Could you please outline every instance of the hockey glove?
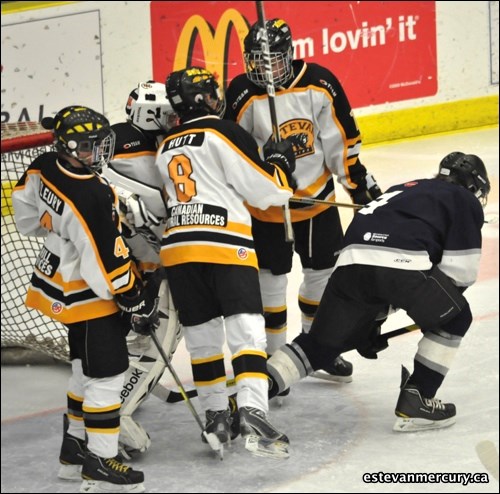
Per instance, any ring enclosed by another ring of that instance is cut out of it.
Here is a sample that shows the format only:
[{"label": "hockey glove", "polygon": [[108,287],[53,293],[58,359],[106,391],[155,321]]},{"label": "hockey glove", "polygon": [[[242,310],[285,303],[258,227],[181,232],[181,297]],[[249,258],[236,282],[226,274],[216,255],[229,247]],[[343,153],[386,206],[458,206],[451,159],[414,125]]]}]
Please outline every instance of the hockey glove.
[{"label": "hockey glove", "polygon": [[281,169],[285,174],[291,188],[295,191],[297,187],[297,183],[293,175],[296,165],[296,160],[291,141],[287,139],[277,142],[270,140],[264,145],[263,150],[264,156],[266,161],[273,164]]},{"label": "hockey glove", "polygon": [[115,190],[118,196],[120,204],[120,214],[125,217],[125,222],[131,229],[135,228],[148,227],[148,228],[160,225],[161,220],[148,210],[142,199],[138,196],[119,186],[115,186]]},{"label": "hockey glove", "polygon": [[158,310],[159,299],[149,296],[144,288],[135,287],[124,294],[119,294],[114,298],[118,306],[124,313],[130,314],[130,322],[132,330],[139,334],[149,335],[151,331],[155,331],[160,325]]},{"label": "hockey glove", "polygon": [[374,321],[372,326],[365,338],[357,347],[356,349],[360,355],[367,359],[378,359],[377,353],[384,350],[388,347],[388,339],[381,334],[381,325],[385,322],[386,318]]},{"label": "hockey glove", "polygon": [[357,189],[348,189],[348,191],[354,204],[365,205],[381,196],[382,192],[374,178],[370,173],[366,173],[366,185],[364,186],[359,185]]}]

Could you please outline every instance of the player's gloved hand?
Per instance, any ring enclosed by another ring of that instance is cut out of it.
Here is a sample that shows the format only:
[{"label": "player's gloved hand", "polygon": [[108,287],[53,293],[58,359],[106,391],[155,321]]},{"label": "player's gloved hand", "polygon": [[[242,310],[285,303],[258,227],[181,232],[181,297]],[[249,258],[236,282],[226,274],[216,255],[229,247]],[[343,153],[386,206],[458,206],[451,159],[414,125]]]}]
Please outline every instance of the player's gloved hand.
[{"label": "player's gloved hand", "polygon": [[151,331],[155,331],[159,327],[160,323],[158,309],[159,299],[156,297],[151,297],[146,290],[142,286],[135,286],[127,292],[115,295],[115,300],[119,308],[124,312],[130,315],[130,323],[133,331],[139,334],[149,335]]},{"label": "player's gloved hand", "polygon": [[143,311],[138,312],[131,314],[131,326],[133,331],[139,334],[144,335],[150,335],[150,333],[156,330],[160,325],[160,321],[158,309],[159,302],[159,298],[155,298],[152,302],[152,305],[146,305]]},{"label": "player's gloved hand", "polygon": [[381,319],[383,320],[377,320],[373,322],[373,325],[363,341],[359,343],[356,349],[361,356],[368,359],[378,359],[377,353],[384,350],[388,347],[388,339],[381,334],[381,325],[385,322],[386,318]]},{"label": "player's gloved hand", "polygon": [[150,227],[158,226],[162,220],[155,216],[152,212],[148,210],[143,200],[135,194],[119,186],[114,186],[120,202],[120,211],[122,218],[125,217],[125,222],[128,226],[133,228]]},{"label": "player's gloved hand", "polygon": [[148,210],[145,204],[141,198],[133,194],[127,201],[127,216],[129,220],[133,223],[136,228],[158,226],[161,220]]},{"label": "player's gloved hand", "polygon": [[289,139],[284,139],[284,140],[277,142],[270,140],[264,145],[263,149],[264,157],[266,161],[273,164],[281,169],[285,174],[289,184],[292,189],[296,191],[297,185],[296,181],[292,174],[295,171],[296,161],[292,143]]},{"label": "player's gloved hand", "polygon": [[348,189],[348,191],[354,204],[365,205],[381,196],[382,192],[374,178],[370,173],[366,173],[366,186],[359,185],[357,189]]}]

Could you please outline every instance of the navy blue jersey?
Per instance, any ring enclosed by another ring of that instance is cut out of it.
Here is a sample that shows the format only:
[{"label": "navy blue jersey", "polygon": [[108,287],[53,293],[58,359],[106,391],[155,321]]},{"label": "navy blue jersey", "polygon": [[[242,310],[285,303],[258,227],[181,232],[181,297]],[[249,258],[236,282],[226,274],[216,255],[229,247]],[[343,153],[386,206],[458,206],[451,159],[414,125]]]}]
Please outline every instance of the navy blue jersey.
[{"label": "navy blue jersey", "polygon": [[473,284],[477,277],[482,244],[481,229],[484,222],[484,214],[480,203],[474,195],[462,186],[436,179],[420,179],[391,187],[380,197],[366,206],[357,213],[346,232],[344,246],[336,265],[363,264],[409,270],[427,270],[437,266],[459,286],[467,287]]}]

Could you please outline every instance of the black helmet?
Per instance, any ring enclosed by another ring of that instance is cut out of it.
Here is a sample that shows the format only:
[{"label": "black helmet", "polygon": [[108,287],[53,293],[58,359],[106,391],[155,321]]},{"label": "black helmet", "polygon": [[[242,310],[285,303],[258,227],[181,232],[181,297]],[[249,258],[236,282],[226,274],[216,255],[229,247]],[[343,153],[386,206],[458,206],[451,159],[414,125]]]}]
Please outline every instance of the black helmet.
[{"label": "black helmet", "polygon": [[73,157],[92,170],[98,172],[112,157],[114,151],[115,135],[111,129],[109,121],[102,115],[87,107],[73,105],[64,108],[57,113],[54,118],[45,118],[42,124],[45,128],[54,130],[56,151]]},{"label": "black helmet", "polygon": [[[273,80],[275,86],[283,85],[293,77],[293,70],[292,66],[293,56],[293,47],[291,31],[289,26],[284,20],[276,18],[266,22],[266,29],[268,37],[271,67],[273,71]],[[244,40],[244,56],[247,76],[256,86],[265,87],[267,79],[265,74],[262,41],[263,43],[260,25],[256,22],[250,29]]]},{"label": "black helmet", "polygon": [[182,117],[187,113],[198,112],[202,112],[206,114],[214,114],[222,117],[225,109],[225,99],[213,74],[204,68],[198,67],[189,67],[185,69],[171,73],[166,80],[166,92],[173,109]]},{"label": "black helmet", "polygon": [[439,166],[439,170],[438,177],[455,183],[464,187],[473,193],[480,201],[484,207],[487,202],[487,197],[491,188],[484,163],[477,155],[467,155],[461,152],[452,152],[443,158]]}]

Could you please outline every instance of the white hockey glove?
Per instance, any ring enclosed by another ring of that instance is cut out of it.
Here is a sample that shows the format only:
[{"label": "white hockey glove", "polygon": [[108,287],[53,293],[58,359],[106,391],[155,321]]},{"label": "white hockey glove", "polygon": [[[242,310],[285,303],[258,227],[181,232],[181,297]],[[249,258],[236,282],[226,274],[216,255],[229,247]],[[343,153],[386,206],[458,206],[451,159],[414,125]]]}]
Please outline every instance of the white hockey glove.
[{"label": "white hockey glove", "polygon": [[148,210],[145,204],[141,198],[135,194],[119,186],[114,186],[120,202],[120,211],[123,217],[124,215],[126,225],[132,230],[144,227],[149,228],[160,225],[161,219]]}]

